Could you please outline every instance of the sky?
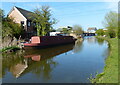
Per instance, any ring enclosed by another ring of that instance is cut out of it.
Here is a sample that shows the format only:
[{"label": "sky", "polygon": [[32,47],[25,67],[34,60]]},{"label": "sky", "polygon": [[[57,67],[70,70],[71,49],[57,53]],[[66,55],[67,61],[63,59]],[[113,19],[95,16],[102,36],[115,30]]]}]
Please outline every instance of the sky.
[{"label": "sky", "polygon": [[76,25],[81,25],[84,31],[85,29],[85,31],[90,27],[97,27],[98,29],[103,28],[104,28],[104,26],[102,22],[104,21],[104,19],[105,15],[111,11],[116,11],[117,13],[118,7],[118,2],[108,2],[105,0],[103,1],[105,2],[36,2],[38,1],[34,2],[2,2],[2,7],[1,7],[4,11],[6,16],[10,10],[11,10],[13,6],[15,6],[31,11],[33,11],[35,8],[40,7],[43,5],[47,5],[50,6],[51,11],[52,15],[52,17],[56,18],[58,22],[56,23],[58,24],[53,25],[54,29],[56,29],[60,27],[68,26],[72,26],[78,24]]}]

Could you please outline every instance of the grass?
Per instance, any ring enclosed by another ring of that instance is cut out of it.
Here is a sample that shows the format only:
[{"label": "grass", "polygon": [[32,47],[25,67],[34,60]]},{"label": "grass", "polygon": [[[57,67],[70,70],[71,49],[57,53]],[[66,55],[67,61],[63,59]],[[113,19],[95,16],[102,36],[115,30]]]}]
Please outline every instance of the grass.
[{"label": "grass", "polygon": [[9,50],[19,50],[20,48],[16,46],[10,46],[12,47],[7,47],[0,50],[0,52],[5,52]]},{"label": "grass", "polygon": [[107,58],[105,64],[106,64],[104,68],[104,72],[95,76],[97,77],[95,79],[91,79],[91,82],[94,83],[118,83],[118,39],[116,38],[109,38],[103,37],[99,37],[97,38],[102,38],[106,40],[107,40],[110,45],[110,54]]}]

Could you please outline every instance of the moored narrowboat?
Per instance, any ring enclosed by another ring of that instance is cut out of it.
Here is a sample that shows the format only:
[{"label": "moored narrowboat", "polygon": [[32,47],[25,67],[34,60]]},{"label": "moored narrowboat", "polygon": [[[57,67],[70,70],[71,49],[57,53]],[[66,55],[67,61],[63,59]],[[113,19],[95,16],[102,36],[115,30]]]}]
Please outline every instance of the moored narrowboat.
[{"label": "moored narrowboat", "polygon": [[33,38],[32,36],[30,40],[32,41],[24,43],[24,47],[43,47],[46,46],[44,47],[48,46],[57,45],[70,43],[74,43],[76,39],[71,36],[33,36]]}]

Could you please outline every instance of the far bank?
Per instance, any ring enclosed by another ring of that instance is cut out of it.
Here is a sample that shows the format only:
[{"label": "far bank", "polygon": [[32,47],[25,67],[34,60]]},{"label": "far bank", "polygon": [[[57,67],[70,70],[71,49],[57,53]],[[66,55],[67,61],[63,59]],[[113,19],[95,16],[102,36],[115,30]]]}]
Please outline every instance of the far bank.
[{"label": "far bank", "polygon": [[94,83],[118,83],[118,39],[116,38],[112,38],[102,37],[98,37],[97,35],[97,38],[100,38],[108,41],[110,49],[110,53],[106,60],[105,64],[106,64],[104,68],[104,71],[100,74],[96,75],[96,78],[92,79],[91,82]]}]

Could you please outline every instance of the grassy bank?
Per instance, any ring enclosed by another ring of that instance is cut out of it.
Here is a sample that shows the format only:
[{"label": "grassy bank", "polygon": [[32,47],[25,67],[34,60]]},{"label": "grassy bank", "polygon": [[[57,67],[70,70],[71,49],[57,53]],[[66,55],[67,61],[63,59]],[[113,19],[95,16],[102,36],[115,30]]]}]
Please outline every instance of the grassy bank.
[{"label": "grassy bank", "polygon": [[20,50],[20,48],[16,46],[10,46],[12,47],[7,47],[0,50],[0,52],[6,52],[13,51]]},{"label": "grassy bank", "polygon": [[111,38],[97,37],[100,38],[107,40],[110,45],[110,54],[107,58],[105,62],[106,65],[105,65],[103,73],[97,75],[96,78],[91,80],[92,83],[118,83],[118,39],[116,38]]}]

